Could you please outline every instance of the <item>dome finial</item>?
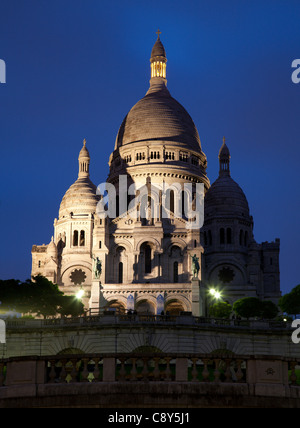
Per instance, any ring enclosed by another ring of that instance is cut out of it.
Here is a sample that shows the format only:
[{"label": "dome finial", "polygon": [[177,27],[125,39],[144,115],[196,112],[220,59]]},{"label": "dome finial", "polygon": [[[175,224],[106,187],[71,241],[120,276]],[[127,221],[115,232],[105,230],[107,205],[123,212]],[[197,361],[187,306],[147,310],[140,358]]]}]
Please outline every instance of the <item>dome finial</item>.
[{"label": "dome finial", "polygon": [[157,38],[159,41],[160,37],[161,31],[158,29],[156,33],[158,36]]}]

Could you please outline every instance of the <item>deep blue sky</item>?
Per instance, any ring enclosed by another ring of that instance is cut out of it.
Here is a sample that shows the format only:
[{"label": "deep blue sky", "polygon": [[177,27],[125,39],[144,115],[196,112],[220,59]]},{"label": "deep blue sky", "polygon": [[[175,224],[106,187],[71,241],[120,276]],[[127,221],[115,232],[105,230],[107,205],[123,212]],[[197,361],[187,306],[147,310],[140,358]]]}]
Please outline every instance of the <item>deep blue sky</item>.
[{"label": "deep blue sky", "polygon": [[149,86],[150,70],[149,57],[159,27],[168,58],[167,77],[169,91],[190,113],[198,129],[203,149],[208,159],[208,175],[212,183],[218,176],[218,152],[225,134],[231,153],[231,172],[246,194],[254,220],[254,232],[257,242],[281,238],[281,283],[284,294],[300,282],[299,266],[300,158],[300,85],[291,83],[292,61],[300,56],[300,2],[296,0],[196,0],[133,1],[123,0],[0,0],[0,59],[6,60],[7,84],[0,84],[1,188],[0,196],[1,230],[0,278],[29,278],[31,269],[31,248],[33,244],[49,243],[53,232],[53,222],[65,191],[76,180],[78,170],[77,157],[84,137],[92,158],[91,177],[95,184],[105,181],[108,173],[108,158],[113,149],[119,126],[129,110],[146,92]]}]

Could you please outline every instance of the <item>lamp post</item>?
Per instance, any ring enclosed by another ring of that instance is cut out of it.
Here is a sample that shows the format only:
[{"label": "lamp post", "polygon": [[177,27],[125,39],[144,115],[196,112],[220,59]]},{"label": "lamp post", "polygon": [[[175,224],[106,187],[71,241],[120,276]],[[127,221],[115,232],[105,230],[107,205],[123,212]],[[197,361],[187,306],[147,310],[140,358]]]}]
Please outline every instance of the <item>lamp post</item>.
[{"label": "lamp post", "polygon": [[222,298],[221,292],[214,288],[210,288],[209,291],[210,296],[211,296],[210,300],[209,311],[209,316],[210,314],[210,309],[213,305],[216,302],[220,301]]}]

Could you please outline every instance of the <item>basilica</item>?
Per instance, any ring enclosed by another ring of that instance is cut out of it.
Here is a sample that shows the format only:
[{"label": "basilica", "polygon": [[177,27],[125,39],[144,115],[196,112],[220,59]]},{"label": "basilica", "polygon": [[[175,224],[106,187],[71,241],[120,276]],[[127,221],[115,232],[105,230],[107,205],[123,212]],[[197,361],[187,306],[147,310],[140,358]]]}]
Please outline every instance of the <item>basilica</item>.
[{"label": "basilica", "polygon": [[[103,310],[114,310],[123,313],[129,310],[152,314],[190,312],[196,316],[206,316],[213,289],[220,299],[231,304],[238,299],[251,296],[276,302],[280,296],[279,241],[256,243],[253,234],[253,221],[245,194],[231,176],[230,167],[231,154],[224,138],[215,161],[219,161],[219,178],[211,184],[206,174],[207,162],[195,124],[186,110],[170,93],[167,87],[167,62],[166,53],[158,31],[158,37],[152,49],[150,61],[150,86],[146,94],[133,106],[124,119],[117,134],[114,148],[109,160],[109,174],[102,189],[91,181],[89,171],[91,158],[85,139],[78,158],[78,177],[63,196],[57,217],[54,221],[54,233],[49,245],[33,245],[32,250],[32,276],[40,274],[57,284],[66,295],[76,295],[80,290],[86,309],[93,313]],[[203,208],[203,213],[196,227],[194,220]]]}]

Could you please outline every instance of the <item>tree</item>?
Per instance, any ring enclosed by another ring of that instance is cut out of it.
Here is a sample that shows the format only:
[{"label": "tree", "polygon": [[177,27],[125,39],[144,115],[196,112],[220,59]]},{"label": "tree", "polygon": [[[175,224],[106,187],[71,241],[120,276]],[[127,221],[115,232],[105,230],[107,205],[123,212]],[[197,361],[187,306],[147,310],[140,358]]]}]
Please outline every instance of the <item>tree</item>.
[{"label": "tree", "polygon": [[286,294],[279,299],[279,304],[278,304],[282,311],[290,315],[294,315],[296,319],[297,314],[300,314],[300,284],[292,288],[291,292]]},{"label": "tree", "polygon": [[60,307],[57,311],[63,316],[65,316],[70,315],[75,317],[78,316],[82,315],[84,312],[84,306],[82,302],[80,300],[73,296],[62,296],[60,300]]},{"label": "tree", "polygon": [[218,302],[214,304],[209,308],[210,317],[211,316],[217,318],[229,318],[230,314],[232,311],[232,307],[229,303],[225,302]]},{"label": "tree", "polygon": [[38,316],[42,315],[45,319],[48,316],[55,316],[61,304],[61,299],[64,293],[60,291],[57,284],[54,284],[46,278],[40,275],[39,275],[32,278],[32,280],[28,280],[24,283],[25,287],[23,292],[24,304],[27,309],[28,307],[28,312],[37,314]]},{"label": "tree", "polygon": [[276,305],[271,301],[262,301],[260,302],[261,306],[261,311],[260,315],[262,318],[269,319],[274,319],[277,315],[279,311],[277,305]]},{"label": "tree", "polygon": [[261,315],[261,303],[259,299],[255,297],[245,297],[234,302],[233,307],[234,312],[238,315],[242,317],[248,318],[253,317],[257,317]]},{"label": "tree", "polygon": [[248,318],[253,317],[258,317],[266,319],[272,319],[276,317],[279,311],[277,306],[271,301],[262,301],[255,297],[248,297],[237,300],[233,305],[233,309],[236,313],[242,317]]},{"label": "tree", "polygon": [[10,310],[14,310],[20,313],[27,314],[33,314],[37,316],[42,316],[45,318],[49,316],[54,316],[58,313],[65,315],[70,315],[77,316],[83,314],[83,304],[74,296],[64,296],[64,293],[60,291],[57,284],[54,284],[46,278],[40,275],[37,276],[22,282],[18,280],[0,280],[0,310],[6,312]]},{"label": "tree", "polygon": [[22,292],[23,288],[22,287],[23,283],[21,281],[13,279],[7,280],[0,280],[0,308],[1,312],[6,312],[10,310],[16,310],[18,305],[22,300]]}]

